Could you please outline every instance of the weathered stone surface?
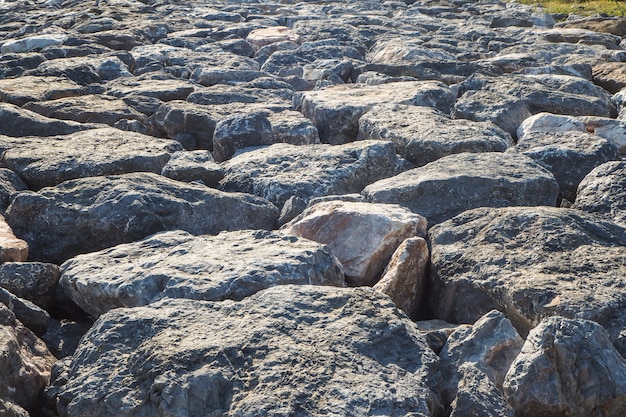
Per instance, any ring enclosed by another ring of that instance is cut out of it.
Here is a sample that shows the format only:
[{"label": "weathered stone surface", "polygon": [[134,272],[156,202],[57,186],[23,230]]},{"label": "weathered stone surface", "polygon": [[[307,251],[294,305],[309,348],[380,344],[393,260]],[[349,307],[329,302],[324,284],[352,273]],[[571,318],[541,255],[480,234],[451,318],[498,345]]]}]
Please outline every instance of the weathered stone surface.
[{"label": "weathered stone surface", "polygon": [[607,118],[588,116],[579,118],[585,123],[586,130],[606,139],[610,141],[616,145],[622,157],[626,156],[626,121]]},{"label": "weathered stone surface", "polygon": [[60,270],[57,265],[48,263],[30,262],[7,262],[0,265],[0,286],[6,289],[18,297],[29,300],[38,306],[45,309],[49,307],[50,303],[54,296],[54,291],[60,277]]},{"label": "weathered stone surface", "polygon": [[67,181],[55,187],[45,188],[39,192],[19,193],[7,210],[7,220],[18,234],[30,244],[32,260],[59,263],[78,254],[102,249],[122,243],[138,240],[160,231],[179,229],[195,234],[215,234],[223,230],[258,229],[272,229],[278,216],[278,209],[266,200],[255,196],[237,193],[226,193],[203,186],[178,182],[152,173],[135,173],[116,176],[96,177]]},{"label": "weathered stone surface", "polygon": [[478,207],[497,207],[516,206],[555,205],[558,192],[558,186],[552,174],[526,156],[491,152],[478,154],[464,153],[447,156],[424,166],[400,173],[396,176],[378,181],[366,187],[362,193],[369,202],[400,204],[427,218],[430,225],[442,222],[466,210]]},{"label": "weathered stone surface", "polygon": [[504,398],[501,392],[485,373],[472,364],[463,364],[459,369],[460,379],[457,390],[456,396],[450,407],[451,409],[450,417],[515,417],[514,411]]},{"label": "weathered stone surface", "polygon": [[502,390],[502,385],[509,367],[520,351],[524,342],[511,323],[501,312],[493,310],[483,316],[471,327],[458,329],[451,334],[439,355],[441,359],[440,370],[442,377],[441,394],[445,404],[450,404],[457,395],[457,389],[463,375],[460,371],[462,366],[468,364],[473,366],[485,374],[486,378],[498,388]]},{"label": "weathered stone surface", "polygon": [[394,252],[405,239],[426,234],[426,219],[402,207],[394,205],[362,203],[358,202],[331,201],[319,203],[307,209],[301,214],[280,229],[286,233],[306,238],[328,245],[342,264],[347,278],[352,285],[373,285],[379,278]]},{"label": "weathered stone surface", "polygon": [[40,336],[45,333],[50,321],[50,315],[44,310],[28,300],[18,297],[2,287],[0,287],[0,303],[9,308],[20,322],[31,331],[37,335]]},{"label": "weathered stone surface", "polygon": [[340,85],[331,87],[321,90],[298,93],[294,96],[295,107],[307,117],[312,120],[319,132],[320,139],[323,143],[342,144],[356,140],[359,132],[358,122],[360,117],[369,109],[375,105],[384,103],[429,106],[446,112],[454,102],[454,98],[449,88],[441,82],[402,82],[392,83],[376,86],[370,86],[362,84]]},{"label": "weathered stone surface", "polygon": [[0,215],[0,263],[9,262],[22,262],[27,260],[29,252],[29,247],[26,241],[18,238],[16,236],[4,217]]},{"label": "weathered stone surface", "polygon": [[197,86],[188,81],[180,80],[162,79],[138,79],[134,78],[121,78],[108,83],[109,87],[108,94],[114,97],[123,98],[131,96],[135,96],[155,98],[165,102],[175,100],[185,100],[190,94],[196,90]]},{"label": "weathered stone surface", "polygon": [[12,311],[5,305],[0,303],[0,350],[2,354],[0,358],[0,398],[8,409],[16,415],[23,415],[20,410],[9,403],[12,403],[34,414],[42,404],[43,391],[49,379],[50,371],[55,359],[48,351],[44,343],[18,321]]},{"label": "weathered stone surface", "polygon": [[626,363],[612,345],[606,332],[601,326],[594,322],[580,319],[568,319],[561,317],[552,317],[544,320],[530,332],[520,354],[513,363],[505,378],[504,391],[507,399],[515,410],[517,416],[564,415],[579,417],[588,416],[622,416],[626,411]]},{"label": "weathered stone surface", "polygon": [[429,320],[424,320],[416,321],[416,324],[425,337],[429,345],[435,353],[439,354],[446,342],[449,336],[455,331],[460,328],[466,328],[470,326],[469,324],[454,324],[438,319],[431,319]]},{"label": "weathered stone surface", "polygon": [[431,282],[432,296],[429,300],[436,316],[451,322],[472,322],[490,310],[496,308],[502,310],[523,336],[544,318],[554,315],[593,320],[605,326],[616,344],[624,324],[623,310],[626,300],[621,290],[626,248],[626,228],[578,210],[543,207],[511,207],[496,209],[480,208],[466,212],[430,230],[431,248]]},{"label": "weathered stone surface", "polygon": [[423,296],[430,256],[427,243],[422,237],[414,237],[407,239],[400,244],[393,254],[380,280],[374,285],[374,289],[390,296],[394,303],[410,317],[415,317]]},{"label": "weathered stone surface", "polygon": [[10,170],[5,168],[0,168],[0,210],[3,214],[10,202],[10,199],[12,195],[20,191],[27,190],[28,188],[17,174]]},{"label": "weathered stone surface", "polygon": [[611,93],[616,93],[626,86],[626,64],[619,62],[609,62],[600,64],[593,67],[593,82]]},{"label": "weathered stone surface", "polygon": [[10,417],[30,417],[30,414],[20,406],[12,402],[2,398],[0,398],[0,412],[3,416]]},{"label": "weathered stone surface", "polygon": [[100,128],[54,137],[28,137],[16,138],[0,137],[0,149],[3,153],[1,160],[3,164],[17,173],[33,189],[56,185],[67,180],[93,176],[119,174],[142,171],[160,173],[173,152],[182,150],[182,146],[176,141],[155,138],[132,132],[127,132],[113,128]]},{"label": "weathered stone surface", "polygon": [[617,223],[626,227],[626,161],[615,161],[613,162],[608,162],[597,167],[586,176],[579,185],[575,201],[572,207],[578,209],[588,212],[604,215],[612,219]]},{"label": "weathered stone surface", "polygon": [[16,78],[0,80],[0,101],[20,106],[33,101],[37,101],[54,100],[66,97],[76,97],[84,94],[89,90],[84,87],[66,78],[58,77],[46,77],[23,76]]},{"label": "weathered stone surface", "polygon": [[34,112],[6,103],[0,103],[0,135],[6,135],[11,137],[34,136],[46,136],[65,135],[88,129],[97,127],[97,125],[82,124],[71,121],[62,121],[42,116]]},{"label": "weathered stone surface", "polygon": [[300,39],[298,35],[290,28],[283,26],[272,27],[253,30],[246,38],[246,41],[257,50],[258,50],[265,46],[275,43],[289,41],[298,43]]},{"label": "weathered stone surface", "polygon": [[569,19],[566,21],[557,23],[555,27],[562,28],[572,27],[577,28],[582,28],[594,31],[613,34],[619,36],[626,36],[626,19],[623,17],[600,17],[593,16],[585,18]]},{"label": "weathered stone surface", "polygon": [[372,108],[359,119],[359,138],[364,139],[390,140],[396,144],[397,152],[412,163],[421,166],[447,155],[465,152],[502,152],[514,144],[510,135],[490,122],[477,122],[466,120],[453,120],[438,110],[429,107],[397,105],[384,105]]},{"label": "weathered stone surface", "polygon": [[45,34],[26,37],[20,39],[10,40],[2,43],[0,50],[3,54],[28,52],[34,50],[39,50],[47,46],[61,44],[67,39],[67,35],[61,33],[55,34],[49,33],[51,34]]},{"label": "weathered stone surface", "polygon": [[268,145],[272,144],[275,140],[269,119],[263,113],[251,113],[234,115],[218,122],[215,129],[213,137],[213,153],[214,157],[217,162],[222,162],[231,158],[237,150],[249,147]]},{"label": "weathered stone surface", "polygon": [[[367,414],[434,416],[438,406],[432,378],[438,361],[413,323],[399,314],[388,298],[369,289],[339,289],[327,287],[281,286],[263,291],[240,302],[209,302],[189,300],[164,300],[152,306],[114,310],[101,317],[86,336],[63,374],[54,382],[49,392],[55,392],[60,417],[97,413],[101,416],[142,416],[166,414],[213,415],[221,414],[289,416],[300,413],[319,415],[330,410],[344,416],[359,416]],[[103,395],[108,399],[98,404],[92,399]]]},{"label": "weathered stone surface", "polygon": [[341,266],[328,248],[311,241],[264,231],[223,232],[216,236],[194,236],[186,232],[174,231],[161,233],[139,242],[120,245],[110,249],[78,256],[67,261],[62,266],[62,275],[60,283],[72,300],[92,317],[97,317],[114,308],[142,306],[164,298],[185,298],[197,300],[220,301],[226,299],[240,300],[266,288],[277,285],[298,284],[344,286],[344,276]]},{"label": "weathered stone surface", "polygon": [[601,137],[584,132],[567,131],[565,132],[536,132],[525,134],[511,151],[518,152],[529,157],[552,173],[557,181],[559,188],[559,196],[573,202],[576,197],[577,187],[584,177],[596,167],[608,161],[618,159],[618,149],[614,144]]},{"label": "weathered stone surface", "polygon": [[210,187],[215,187],[224,176],[223,168],[214,161],[212,154],[208,151],[182,151],[173,153],[169,160],[163,168],[161,174],[167,177],[175,180],[187,182],[200,181]]},{"label": "weathered stone surface", "polygon": [[392,143],[379,141],[360,141],[339,146],[321,145],[296,146],[284,144],[276,144],[269,147],[250,151],[235,157],[224,164],[225,177],[221,184],[222,188],[228,191],[241,191],[261,196],[271,201],[279,208],[292,196],[297,196],[307,202],[314,197],[337,194],[359,193],[365,186],[383,178],[393,176],[402,169],[403,163],[397,156]]}]

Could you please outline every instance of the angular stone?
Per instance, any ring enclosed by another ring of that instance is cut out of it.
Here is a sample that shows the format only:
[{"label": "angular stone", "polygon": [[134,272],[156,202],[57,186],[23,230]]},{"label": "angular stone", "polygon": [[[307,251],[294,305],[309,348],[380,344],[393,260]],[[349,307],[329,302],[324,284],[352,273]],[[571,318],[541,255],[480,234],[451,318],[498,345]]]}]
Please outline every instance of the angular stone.
[{"label": "angular stone", "polygon": [[515,417],[515,412],[506,401],[501,392],[485,373],[472,364],[463,364],[459,369],[459,373],[461,377],[458,385],[456,397],[452,403],[450,417]]},{"label": "angular stone", "polygon": [[601,326],[594,322],[581,319],[568,319],[561,317],[551,317],[544,320],[530,332],[520,354],[513,363],[506,377],[504,385],[505,396],[516,412],[516,416],[525,417],[541,415],[566,415],[575,417],[592,416],[622,416],[626,411],[626,363],[612,345],[606,332]]},{"label": "angular stone", "polygon": [[296,284],[345,286],[344,275],[340,264],[328,248],[311,241],[264,231],[223,232],[216,236],[193,236],[184,231],[162,232],[140,242],[120,245],[110,249],[78,256],[63,263],[60,284],[73,301],[92,317],[97,317],[114,308],[142,306],[164,298],[185,298],[197,300],[219,301],[227,299],[240,300],[268,287],[279,285]]},{"label": "angular stone", "polygon": [[514,144],[509,134],[490,122],[477,122],[459,119],[455,120],[450,118],[438,110],[428,107],[397,105],[384,105],[372,108],[359,119],[359,139],[367,139],[388,140],[395,143],[397,152],[412,163],[421,166],[447,155],[465,152],[502,152]]},{"label": "angular stone", "polygon": [[10,203],[11,197],[19,191],[23,191],[29,189],[18,175],[12,171],[6,168],[0,168],[0,211],[2,215]]},{"label": "angular stone", "polygon": [[26,37],[20,39],[10,40],[2,43],[0,50],[1,54],[22,53],[41,49],[47,46],[54,45],[60,45],[67,39],[67,35],[61,34],[54,34],[45,34]]},{"label": "angular stone", "polygon": [[122,78],[108,83],[109,89],[107,93],[113,97],[122,98],[134,95],[155,98],[165,102],[175,100],[185,100],[190,94],[196,90],[197,86],[189,81],[178,80],[140,79],[134,78]]},{"label": "angular stone", "polygon": [[246,38],[246,41],[257,50],[265,46],[275,43],[289,41],[299,43],[300,37],[291,29],[284,26],[274,26],[276,27],[271,27],[253,30]]},{"label": "angular stone", "polygon": [[599,64],[593,67],[593,82],[611,93],[616,93],[626,86],[626,64],[619,62],[608,62],[606,63]]},{"label": "angular stone", "polygon": [[622,226],[626,227],[626,161],[615,161],[608,162],[597,167],[584,178],[579,185],[577,192],[576,199],[572,207],[587,212],[603,215],[611,219]]},{"label": "angular stone", "polygon": [[261,196],[271,201],[278,207],[282,207],[291,196],[297,196],[307,202],[313,197],[360,192],[365,186],[380,179],[392,176],[401,170],[402,163],[396,154],[392,143],[377,141],[361,141],[338,146],[328,145],[313,145],[297,146],[285,144],[276,144],[269,147],[246,152],[224,163],[225,177],[221,184],[222,188],[228,191],[241,191]]},{"label": "angular stone", "polygon": [[30,414],[20,406],[6,399],[0,398],[0,414],[6,417],[30,417]]},{"label": "angular stone", "polygon": [[607,118],[589,116],[585,116],[580,118],[585,124],[586,130],[610,141],[618,147],[618,150],[622,156],[626,156],[626,121]]},{"label": "angular stone", "polygon": [[464,211],[478,207],[490,207],[555,205],[558,193],[558,186],[552,174],[526,156],[491,152],[478,154],[466,153],[451,155],[421,167],[400,173],[396,176],[378,181],[366,187],[362,193],[370,203],[393,203],[402,205],[427,218],[431,226],[451,218]]},{"label": "angular stone", "polygon": [[16,237],[13,231],[4,217],[0,215],[0,263],[9,262],[24,262],[27,260],[29,253],[29,247],[27,242]]},{"label": "angular stone", "polygon": [[222,162],[231,158],[237,150],[249,147],[269,145],[275,142],[275,138],[273,134],[269,119],[263,113],[250,113],[234,115],[218,122],[216,125],[213,137],[213,153],[214,157],[217,162]]},{"label": "angular stone", "polygon": [[389,263],[385,269],[381,279],[374,285],[374,289],[391,297],[397,307],[405,312],[409,317],[414,318],[420,305],[424,291],[428,267],[430,259],[427,243],[422,237],[413,237],[405,240],[400,244],[393,254]]},{"label": "angular stone", "polygon": [[[96,413],[102,417],[163,414],[208,415],[225,414],[291,416],[302,412],[318,415],[330,410],[345,416],[409,414],[435,416],[438,405],[432,379],[438,360],[412,322],[398,312],[388,298],[369,289],[345,289],[303,286],[279,286],[258,293],[239,302],[212,302],[189,300],[165,300],[151,306],[114,310],[101,317],[85,337],[62,376],[53,382],[49,392],[54,392],[59,416],[70,416]],[[106,403],[95,403],[92,398],[105,395]]]},{"label": "angular stone", "polygon": [[98,125],[81,124],[73,121],[61,121],[45,117],[31,111],[23,109],[8,103],[0,103],[0,135],[5,135],[13,137],[32,136],[46,136],[65,135],[92,128],[98,127]]},{"label": "angular stone", "polygon": [[341,263],[350,284],[359,286],[372,285],[378,280],[394,252],[405,239],[426,234],[426,219],[396,205],[374,204],[354,202],[331,201],[319,203],[306,209],[303,213],[281,228],[284,233],[306,238],[328,245]]},{"label": "angular stone", "polygon": [[223,168],[214,161],[212,154],[208,151],[183,151],[174,153],[162,170],[161,175],[175,180],[187,182],[200,181],[207,186],[214,188],[224,176]]},{"label": "angular stone", "polygon": [[67,181],[55,187],[45,188],[37,193],[19,193],[7,210],[7,219],[16,232],[30,244],[32,260],[59,263],[78,254],[102,249],[122,243],[139,240],[160,231],[181,229],[194,234],[215,234],[224,230],[259,229],[272,229],[279,214],[277,208],[266,200],[252,195],[222,192],[204,186],[178,182],[152,173],[135,173],[116,176],[96,177]]},{"label": "angular stone", "polygon": [[526,134],[518,140],[517,145],[509,152],[519,152],[529,157],[552,173],[557,181],[560,191],[559,196],[572,202],[576,197],[577,187],[584,177],[596,167],[608,161],[618,159],[618,149],[614,144],[601,137],[584,132],[565,131],[567,132],[535,132]]},{"label": "angular stone", "polygon": [[71,97],[75,98],[88,92],[88,89],[66,78],[58,77],[46,77],[23,76],[16,78],[0,80],[0,101],[20,106],[33,101],[37,101],[54,100],[66,97]]},{"label": "angular stone", "polygon": [[551,132],[563,132],[574,131],[585,132],[586,130],[585,124],[578,118],[573,116],[559,115],[543,112],[541,112],[525,119],[520,125],[517,130],[517,135],[518,141],[522,141],[524,136],[536,132],[542,132],[546,133]]},{"label": "angular stone", "polygon": [[60,276],[60,270],[57,265],[48,263],[30,262],[7,262],[0,265],[0,286],[9,291],[16,296],[30,301],[43,309],[47,309],[54,296],[54,291],[59,280]]},{"label": "angular stone", "polygon": [[67,180],[93,176],[119,174],[141,171],[160,173],[172,153],[182,150],[182,146],[176,141],[155,138],[132,132],[127,132],[113,128],[100,128],[54,137],[26,137],[16,138],[0,137],[0,149],[3,153],[1,162],[20,175],[28,185],[34,189],[56,185]]},{"label": "angular stone", "polygon": [[555,27],[562,28],[572,27],[577,28],[581,28],[604,33],[610,33],[619,36],[626,36],[626,18],[617,16],[616,18],[612,16],[608,17],[603,16],[601,17],[592,16],[590,17],[575,19],[567,19],[566,21],[557,23]]},{"label": "angular stone", "polygon": [[523,336],[544,318],[556,315],[593,320],[605,326],[612,336],[614,342],[619,344],[620,333],[626,326],[626,319],[623,314],[626,298],[621,288],[626,250],[626,229],[614,223],[601,220],[597,217],[574,209],[562,209],[547,207],[511,207],[499,209],[481,208],[468,211],[430,230],[431,250],[431,292],[430,305],[435,316],[451,322],[472,322],[494,308],[504,312]]},{"label": "angular stone", "polygon": [[390,83],[378,86],[370,86],[362,84],[338,85],[321,90],[298,93],[294,96],[294,102],[297,110],[313,121],[319,132],[320,139],[323,143],[342,144],[356,140],[358,135],[358,121],[365,112],[377,104],[399,104],[416,105],[434,107],[446,113],[454,102],[454,97],[448,87],[441,82],[421,81],[419,82],[402,82]]}]

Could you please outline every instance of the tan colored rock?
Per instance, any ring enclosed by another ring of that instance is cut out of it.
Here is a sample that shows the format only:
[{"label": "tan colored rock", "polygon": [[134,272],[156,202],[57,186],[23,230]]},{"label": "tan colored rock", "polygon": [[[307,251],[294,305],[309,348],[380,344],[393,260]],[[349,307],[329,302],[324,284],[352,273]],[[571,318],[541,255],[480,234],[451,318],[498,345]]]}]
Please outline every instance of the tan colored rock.
[{"label": "tan colored rock", "polygon": [[329,245],[334,254],[342,264],[349,283],[353,285],[372,285],[380,276],[395,250],[406,239],[417,236],[425,236],[427,223],[425,218],[398,205],[339,201],[321,202],[311,207],[281,228],[284,232]]},{"label": "tan colored rock", "polygon": [[418,237],[414,237],[405,240],[395,251],[381,279],[374,287],[374,289],[390,296],[398,308],[404,311],[409,317],[414,318],[421,300],[423,293],[424,280],[427,270],[429,259],[429,251],[425,239]]},{"label": "tan colored rock", "polygon": [[275,27],[271,27],[252,30],[245,40],[257,50],[258,50],[264,46],[279,42],[290,41],[300,43],[300,38],[292,29],[285,26],[279,26]]},{"label": "tan colored rock", "polygon": [[27,242],[15,236],[12,229],[7,223],[4,217],[0,215],[0,263],[9,262],[23,262],[27,260],[29,252],[29,250]]},{"label": "tan colored rock", "polygon": [[593,67],[593,82],[612,93],[616,93],[626,86],[626,64],[621,62],[604,62]]},{"label": "tan colored rock", "polygon": [[85,94],[88,89],[66,78],[49,76],[23,76],[21,77],[0,80],[0,101],[6,102],[20,106],[33,101],[53,100],[68,97],[75,97]]}]

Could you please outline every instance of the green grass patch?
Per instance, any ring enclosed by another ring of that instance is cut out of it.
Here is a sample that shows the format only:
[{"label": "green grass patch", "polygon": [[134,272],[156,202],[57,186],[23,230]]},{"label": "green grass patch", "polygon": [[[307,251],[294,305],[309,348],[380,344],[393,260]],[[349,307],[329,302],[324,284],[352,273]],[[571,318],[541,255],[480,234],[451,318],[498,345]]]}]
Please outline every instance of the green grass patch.
[{"label": "green grass patch", "polygon": [[626,16],[626,1],[608,0],[591,0],[587,1],[567,0],[517,0],[518,3],[529,5],[535,5],[544,8],[545,12],[555,14],[576,14],[586,16],[601,14],[606,14],[612,16]]}]

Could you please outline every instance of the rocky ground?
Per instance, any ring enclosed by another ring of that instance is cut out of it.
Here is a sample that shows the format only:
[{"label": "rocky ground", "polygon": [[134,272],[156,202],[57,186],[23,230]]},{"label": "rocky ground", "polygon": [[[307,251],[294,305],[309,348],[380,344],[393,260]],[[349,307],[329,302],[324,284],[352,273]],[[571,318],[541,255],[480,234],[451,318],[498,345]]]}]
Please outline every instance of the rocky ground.
[{"label": "rocky ground", "polygon": [[429,416],[605,417],[626,415],[626,88],[626,19],[602,17],[551,16],[536,8],[489,0],[313,1],[48,0],[44,2],[3,0],[0,7],[0,413],[6,417]]}]

